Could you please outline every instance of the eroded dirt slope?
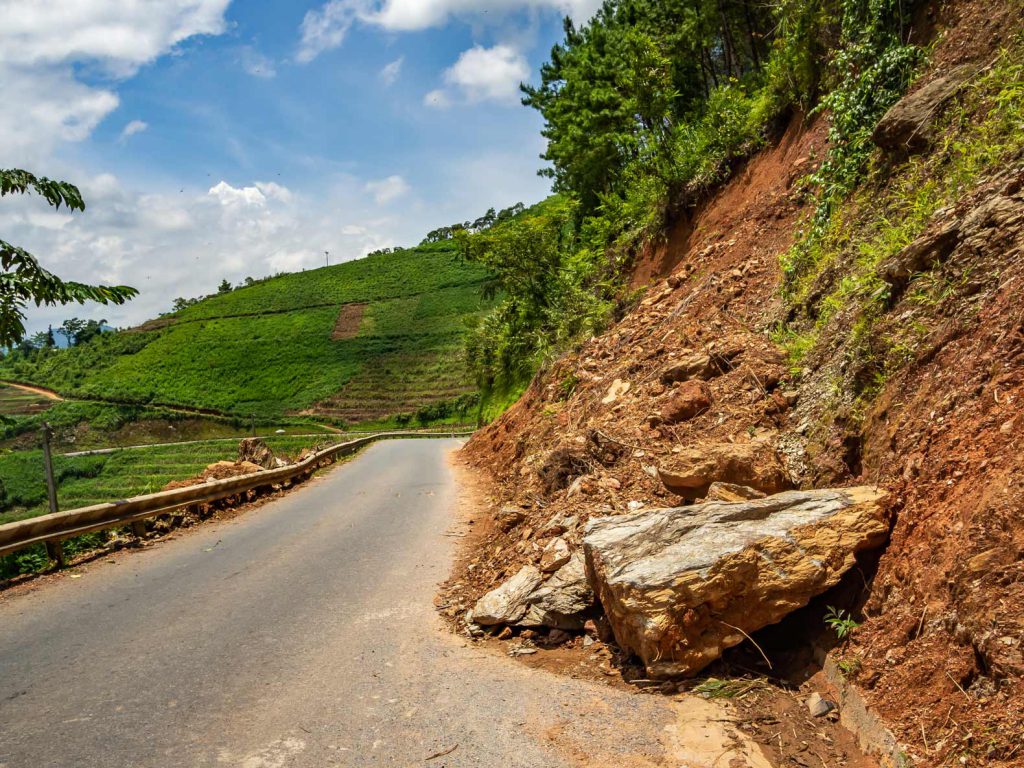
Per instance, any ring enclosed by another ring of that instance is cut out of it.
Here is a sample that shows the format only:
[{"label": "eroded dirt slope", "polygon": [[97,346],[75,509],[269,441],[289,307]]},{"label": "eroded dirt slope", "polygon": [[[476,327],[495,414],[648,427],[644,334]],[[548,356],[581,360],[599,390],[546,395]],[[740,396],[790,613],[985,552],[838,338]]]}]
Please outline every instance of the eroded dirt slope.
[{"label": "eroded dirt slope", "polygon": [[[851,314],[841,312],[821,331],[817,351],[796,368],[769,335],[790,310],[781,299],[780,255],[792,245],[811,205],[799,182],[823,157],[827,126],[796,116],[778,142],[753,160],[722,190],[675,227],[664,246],[639,257],[635,283],[650,285],[641,304],[605,335],[591,340],[538,376],[519,403],[469,443],[465,458],[493,478],[494,509],[513,503],[526,514],[525,522],[505,532],[497,525],[467,561],[450,600],[462,608],[526,564],[539,562],[543,546],[569,521],[563,537],[577,549],[586,519],[645,507],[684,503],[665,489],[655,469],[679,452],[716,445],[766,444],[780,457],[793,484],[808,487],[878,483],[888,494],[893,536],[877,567],[862,568],[863,587],[850,606],[863,623],[848,646],[834,652],[868,701],[892,727],[904,751],[920,765],[1022,765],[1024,723],[1024,509],[1021,399],[1024,393],[1024,311],[1021,258],[1024,254],[1024,153],[992,170],[922,228],[927,258],[893,283],[891,300],[872,331],[881,338],[915,336],[899,367],[856,405],[834,394],[850,374]],[[922,20],[921,29],[939,35],[930,66],[915,88],[957,63],[987,64],[1020,20],[1014,3],[950,3]],[[672,369],[682,366],[705,365],[704,383],[673,382]]]}]

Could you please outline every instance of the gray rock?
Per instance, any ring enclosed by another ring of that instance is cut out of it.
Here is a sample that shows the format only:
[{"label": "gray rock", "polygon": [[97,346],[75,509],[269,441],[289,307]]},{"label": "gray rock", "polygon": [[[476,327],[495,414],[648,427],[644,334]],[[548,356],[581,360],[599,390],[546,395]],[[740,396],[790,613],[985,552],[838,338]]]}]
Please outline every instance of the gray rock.
[{"label": "gray rock", "polygon": [[946,259],[956,247],[960,239],[959,227],[951,224],[925,234],[915,240],[895,254],[882,261],[875,270],[882,280],[891,285],[905,285],[914,274],[920,272],[933,265]]},{"label": "gray rock", "polygon": [[693,352],[678,359],[661,373],[660,379],[663,384],[667,385],[677,382],[683,382],[692,379],[709,379],[719,374],[719,370],[708,355],[698,352]]},{"label": "gray rock", "polygon": [[899,153],[914,153],[923,151],[929,147],[934,137],[934,124],[942,106],[957,93],[974,74],[977,69],[969,64],[954,69],[904,97],[886,112],[874,129],[872,139],[878,146],[886,150]]},{"label": "gray rock", "polygon": [[762,499],[735,503],[711,502],[673,509],[658,509],[590,520],[583,541],[588,579],[601,603],[619,646],[642,659],[651,678],[694,674],[721,655],[723,649],[742,643],[748,634],[777,621],[836,584],[855,561],[856,552],[881,545],[888,536],[888,523],[878,503],[880,494],[873,488],[788,492]]},{"label": "gray rock", "polygon": [[495,589],[481,597],[472,610],[472,621],[483,626],[515,623],[522,618],[527,609],[527,599],[542,581],[542,574],[534,566],[524,566],[520,571]]},{"label": "gray rock", "polygon": [[823,717],[836,708],[836,704],[833,702],[820,696],[816,691],[807,698],[806,704],[812,717]]},{"label": "gray rock", "polygon": [[587,580],[583,556],[579,553],[575,553],[566,564],[555,573],[527,598],[528,607],[522,619],[518,622],[520,626],[535,627],[544,626],[552,628],[577,631],[583,629],[584,621],[582,614],[592,606],[594,601],[593,592]]}]

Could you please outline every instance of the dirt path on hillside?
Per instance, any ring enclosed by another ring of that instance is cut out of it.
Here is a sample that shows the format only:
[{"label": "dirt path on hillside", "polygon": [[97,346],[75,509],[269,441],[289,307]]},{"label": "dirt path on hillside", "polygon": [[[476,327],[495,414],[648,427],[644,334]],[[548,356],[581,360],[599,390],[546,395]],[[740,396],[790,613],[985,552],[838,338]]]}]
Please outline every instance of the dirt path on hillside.
[{"label": "dirt path on hillside", "polygon": [[5,380],[0,380],[0,385],[8,386],[12,388],[39,395],[51,400],[63,402],[64,398],[54,391],[44,388],[36,386],[17,383]]}]

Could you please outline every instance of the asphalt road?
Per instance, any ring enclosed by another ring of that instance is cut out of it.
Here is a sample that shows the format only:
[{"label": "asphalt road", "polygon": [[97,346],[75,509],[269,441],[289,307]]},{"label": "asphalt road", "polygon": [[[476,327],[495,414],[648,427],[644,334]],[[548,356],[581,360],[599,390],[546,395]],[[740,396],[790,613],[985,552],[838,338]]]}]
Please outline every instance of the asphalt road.
[{"label": "asphalt road", "polygon": [[[701,750],[721,756],[723,738],[711,724],[681,723],[679,706],[658,697],[637,695],[532,669],[447,633],[432,608],[432,597],[450,565],[455,485],[445,455],[459,444],[452,440],[386,441],[285,497],[229,521],[211,523],[144,550],[102,560],[29,592],[0,598],[0,768],[81,768],[225,766],[276,768],[315,766],[489,766],[515,767],[702,765]],[[680,728],[700,731],[690,745],[679,743]]]}]

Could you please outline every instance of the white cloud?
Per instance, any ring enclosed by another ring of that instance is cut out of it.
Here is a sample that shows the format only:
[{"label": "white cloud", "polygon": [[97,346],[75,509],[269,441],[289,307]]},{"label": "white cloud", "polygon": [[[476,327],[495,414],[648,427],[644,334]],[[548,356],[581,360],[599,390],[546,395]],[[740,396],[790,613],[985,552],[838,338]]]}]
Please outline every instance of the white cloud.
[{"label": "white cloud", "polygon": [[238,52],[238,61],[244,71],[251,76],[261,78],[267,79],[275,77],[277,73],[274,61],[250,46],[242,46]]},{"label": "white cloud", "polygon": [[296,59],[300,62],[306,63],[312,60],[321,53],[341,45],[353,23],[366,10],[366,3],[359,0],[331,0],[318,10],[311,10],[306,13],[300,26],[301,40]]},{"label": "white cloud", "polygon": [[368,182],[365,186],[366,191],[372,194],[377,205],[384,205],[397,199],[408,193],[411,190],[408,184],[401,176],[393,175],[381,180]]},{"label": "white cloud", "polygon": [[307,12],[300,27],[301,37],[297,58],[301,62],[309,62],[324,51],[340,47],[355,21],[393,31],[414,31],[442,25],[453,16],[469,17],[478,22],[498,24],[502,15],[519,10],[551,10],[568,15],[578,21],[589,18],[599,7],[602,0],[330,0],[318,9]]},{"label": "white cloud", "polygon": [[401,73],[402,67],[404,63],[404,55],[391,62],[381,69],[379,75],[385,86],[389,87],[397,81]]},{"label": "white cloud", "polygon": [[80,0],[74,3],[63,0],[0,0],[0,61],[25,65],[53,64],[85,60],[101,62],[118,75],[130,74],[135,68],[154,59],[185,39],[196,35],[221,33],[225,26],[223,15],[231,0]]},{"label": "white cloud", "polygon": [[124,126],[120,134],[120,140],[125,142],[129,137],[145,131],[149,128],[148,123],[141,120],[132,120]]},{"label": "white cloud", "polygon": [[471,103],[486,100],[510,103],[518,102],[519,84],[529,76],[529,65],[522,54],[509,45],[497,45],[491,48],[477,46],[462,53],[454,65],[445,72],[444,79],[449,85],[459,89]]},{"label": "white cloud", "polygon": [[251,186],[238,188],[231,185],[222,179],[218,184],[209,189],[207,194],[218,201],[223,206],[236,206],[240,205],[251,206],[263,206],[266,202],[266,198],[262,191],[256,186]]},{"label": "white cloud", "polygon": [[477,16],[488,13],[496,15],[522,9],[552,9],[560,13],[569,15],[576,19],[588,18],[600,5],[601,0],[384,0],[372,16],[374,22],[390,30],[403,31],[419,30],[443,24],[453,15]]},{"label": "white cloud", "polygon": [[199,34],[220,34],[226,25],[223,16],[230,0],[80,0],[72,3],[65,0],[0,0],[0,80],[3,84],[4,106],[0,113],[0,166],[10,164],[29,166],[46,160],[59,143],[85,140],[105,117],[118,108],[119,100],[111,84],[104,86],[83,83],[76,78],[76,66],[83,64],[113,80],[130,76],[141,66],[174,49],[181,41]]}]

